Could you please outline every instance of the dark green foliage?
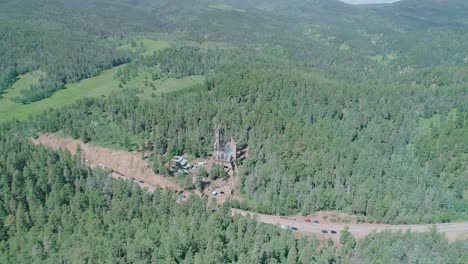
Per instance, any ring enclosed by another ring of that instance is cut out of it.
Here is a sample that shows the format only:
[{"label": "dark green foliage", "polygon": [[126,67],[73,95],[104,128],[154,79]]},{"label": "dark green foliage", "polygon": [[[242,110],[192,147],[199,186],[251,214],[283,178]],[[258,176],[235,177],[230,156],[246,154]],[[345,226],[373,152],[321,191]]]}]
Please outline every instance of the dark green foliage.
[{"label": "dark green foliage", "polygon": [[[449,243],[440,235],[434,232],[423,234],[384,233],[372,235],[363,240],[354,250],[351,246],[346,253],[337,250],[333,243],[320,245],[316,239],[295,239],[291,232],[272,225],[259,224],[252,219],[238,216],[232,217],[228,207],[222,207],[214,211],[202,200],[193,196],[186,202],[177,205],[176,197],[172,192],[157,190],[153,193],[147,193],[131,182],[111,179],[104,171],[92,171],[83,166],[77,158],[62,152],[57,153],[35,146],[18,138],[12,130],[1,127],[0,132],[0,210],[0,263],[73,263],[77,262],[110,263],[256,263],[393,263],[410,262],[416,259],[423,263],[467,263],[466,242]],[[345,245],[351,241],[348,236]]]},{"label": "dark green foliage", "polygon": [[351,263],[382,263],[389,264],[412,263],[435,263],[462,264],[468,262],[468,255],[467,251],[468,243],[465,241],[450,244],[439,234],[434,230],[425,234],[405,233],[392,233],[389,231],[371,235],[360,242],[355,249],[354,255],[351,259]]},{"label": "dark green foliage", "polygon": [[[466,141],[459,139],[466,134],[466,104],[467,92],[463,86],[454,86],[439,90],[428,89],[422,86],[346,84],[341,82],[321,81],[300,72],[291,73],[287,65],[278,64],[275,69],[258,64],[240,67],[241,60],[218,65],[209,76],[205,87],[191,92],[170,94],[146,100],[127,94],[113,96],[106,100],[87,100],[59,112],[50,112],[38,118],[36,123],[42,130],[54,132],[60,130],[69,135],[79,135],[84,127],[90,140],[125,147],[122,135],[136,136],[147,142],[147,148],[170,156],[188,153],[197,156],[207,156],[212,150],[214,119],[218,120],[228,136],[233,136],[240,144],[249,146],[249,159],[245,162],[241,171],[241,192],[255,202],[254,210],[270,213],[289,214],[300,211],[306,214],[318,210],[337,209],[364,216],[371,220],[386,222],[403,223],[448,221],[466,217],[467,200],[462,196],[468,185],[463,170],[466,161]],[[442,115],[440,128],[428,133],[425,119]],[[175,63],[168,68],[177,68]]]},{"label": "dark green foliage", "polygon": [[192,189],[193,185],[194,187],[193,182],[192,175],[185,173],[181,172],[176,174],[176,181],[179,185],[180,186],[185,189]]},{"label": "dark green foliage", "polygon": [[343,246],[346,252],[347,251],[351,251],[355,248],[356,244],[356,240],[353,235],[349,232],[349,228],[348,227],[344,227],[346,228],[340,232],[340,242]]},{"label": "dark green foliage", "polygon": [[214,180],[221,179],[219,178],[223,178],[227,175],[226,174],[225,170],[224,165],[218,164],[213,164],[209,173],[210,178]]},{"label": "dark green foliage", "polygon": [[229,208],[223,207],[213,214],[200,198],[192,198],[180,205],[176,204],[175,197],[172,193],[158,190],[152,194],[146,193],[130,182],[114,180],[99,171],[91,171],[83,167],[76,158],[64,153],[55,153],[8,136],[1,132],[0,147],[0,171],[2,175],[0,183],[0,224],[0,263],[24,263],[43,262],[144,263],[162,262],[181,263],[257,263],[282,262],[287,258],[291,247],[296,251],[299,246],[315,251],[316,241],[302,241],[300,245],[295,240],[291,233],[269,225],[258,224],[254,220],[241,217],[231,217]]},{"label": "dark green foliage", "polygon": [[14,99],[16,102],[29,103],[48,97],[58,90],[63,89],[65,84],[74,82],[97,75],[104,70],[128,61],[131,55],[126,52],[119,52],[115,50],[115,46],[110,43],[82,31],[72,31],[63,26],[53,27],[49,25],[33,24],[15,20],[6,21],[0,18],[0,64],[0,93],[11,86],[18,75],[37,70],[45,73],[39,84],[23,90],[20,96]]},{"label": "dark green foliage", "polygon": [[[466,16],[468,8],[458,0],[450,5],[433,4],[435,9],[421,7],[420,1],[410,0],[384,7],[374,6],[363,7],[346,5],[336,0],[296,1],[292,4],[285,0],[267,1],[228,1],[228,6],[232,5],[232,11],[212,7],[217,1],[205,0],[189,1],[138,1],[126,0],[118,1],[90,0],[78,2],[70,0],[61,1],[53,0],[43,1],[39,4],[31,0],[10,0],[0,4],[0,17],[5,17],[7,22],[0,22],[17,31],[6,43],[13,41],[20,44],[14,49],[20,57],[15,59],[2,55],[2,62],[8,63],[7,68],[16,68],[18,72],[31,71],[42,65],[48,65],[44,70],[49,78],[65,83],[95,75],[100,70],[128,60],[125,56],[102,44],[100,40],[131,35],[136,32],[163,32],[174,33],[179,38],[201,41],[212,41],[225,42],[244,48],[251,48],[280,60],[302,65],[309,71],[348,81],[384,81],[390,83],[397,81],[428,81],[418,77],[420,71],[426,71],[428,67],[460,65],[466,65],[468,36]],[[173,61],[171,56],[158,58],[178,65],[177,69],[171,68],[171,75],[176,77],[182,74],[206,72],[204,67],[217,62],[215,56],[209,64],[203,54],[184,48],[176,47],[172,51],[178,53]],[[40,95],[33,93],[34,98],[22,98],[27,102],[49,95],[57,86],[38,86],[43,90]],[[45,42],[52,50],[43,50],[41,34],[51,42]],[[38,57],[33,51],[42,50],[42,57]],[[129,44],[138,48],[138,43],[133,40]],[[243,50],[237,50],[237,56],[243,56]],[[187,64],[179,63],[178,58],[186,60]],[[187,32],[182,38],[178,32]],[[25,17],[33,23],[23,22]],[[77,50],[75,46],[86,47]],[[18,65],[10,65],[18,60]],[[24,33],[31,37],[23,37]]]},{"label": "dark green foliage", "polygon": [[[177,206],[174,194],[158,190],[152,195],[127,182],[112,180],[102,172],[85,169],[75,157],[31,146],[26,140],[32,133],[57,132],[82,140],[151,153],[147,160],[155,172],[170,175],[166,163],[174,155],[188,154],[196,158],[209,156],[213,149],[214,123],[222,127],[226,137],[233,136],[241,146],[248,146],[248,158],[239,165],[239,191],[245,202],[235,202],[237,206],[259,212],[278,214],[308,213],[321,210],[342,210],[373,221],[394,223],[445,222],[468,218],[468,148],[467,67],[468,53],[467,6],[464,0],[450,0],[449,5],[433,0],[430,9],[419,0],[405,0],[393,5],[355,7],[331,0],[265,1],[213,1],[87,0],[83,1],[61,0],[12,0],[0,2],[0,94],[11,86],[19,75],[37,70],[42,74],[40,84],[22,91],[16,102],[30,103],[49,96],[69,83],[93,76],[108,68],[129,61],[133,54],[116,49],[118,45],[129,44],[138,54],[144,50],[133,38],[135,33],[167,32],[176,43],[169,48],[145,57],[141,56],[119,70],[115,77],[120,79],[122,91],[106,98],[82,100],[71,106],[32,117],[27,123],[11,124],[0,129],[0,263],[66,262],[115,263],[372,263],[468,263],[466,241],[450,244],[435,232],[426,234],[392,233],[374,234],[359,243],[345,230],[342,235],[343,248],[337,249],[331,240],[319,246],[316,240],[294,239],[290,232],[240,217],[231,217],[227,207],[210,208],[205,201],[194,197]],[[150,73],[145,81],[196,75],[206,76],[206,83],[192,89],[142,98],[138,87],[127,89],[125,84],[142,72]],[[174,178],[185,187],[192,188],[192,177],[180,173]],[[224,168],[215,165],[208,175],[215,179],[224,177]],[[201,191],[206,170],[195,176],[195,188]]]},{"label": "dark green foliage", "polygon": [[22,96],[15,97],[11,99],[17,103],[21,103],[26,104],[41,100],[45,98],[49,97],[56,91],[63,89],[66,86],[63,82],[53,79],[46,77],[42,77],[39,85],[31,85],[28,89],[24,89],[20,91]]},{"label": "dark green foliage", "polygon": [[208,173],[205,167],[201,167],[196,173],[195,178],[195,184],[194,184],[196,189],[200,191],[202,191],[204,187],[203,184],[203,178],[208,177],[209,174]]},{"label": "dark green foliage", "polygon": [[4,69],[5,72],[0,74],[0,97],[1,99],[1,94],[7,89],[11,87],[15,82],[18,75],[17,71],[14,69]]}]

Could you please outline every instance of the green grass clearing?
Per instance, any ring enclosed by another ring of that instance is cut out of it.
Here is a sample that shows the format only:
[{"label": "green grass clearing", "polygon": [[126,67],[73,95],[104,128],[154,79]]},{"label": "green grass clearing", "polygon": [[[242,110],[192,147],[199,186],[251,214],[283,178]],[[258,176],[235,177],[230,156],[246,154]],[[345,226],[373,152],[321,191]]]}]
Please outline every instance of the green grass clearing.
[{"label": "green grass clearing", "polygon": [[[59,108],[72,103],[79,99],[86,97],[97,97],[107,95],[114,91],[120,90],[118,80],[114,80],[114,76],[119,68],[125,67],[122,65],[106,71],[95,77],[83,80],[77,83],[66,85],[66,89],[57,92],[49,98],[26,105],[15,103],[11,101],[12,98],[20,95],[20,91],[29,87],[34,84],[38,84],[39,79],[43,73],[37,71],[20,76],[13,86],[2,94],[2,98],[0,98],[0,122],[16,119],[20,120],[24,120],[31,114],[38,113],[50,108]],[[144,38],[136,41],[137,46],[144,49],[143,55],[150,55],[157,51],[170,47],[170,42],[163,40],[155,40]],[[129,87],[147,88],[144,81],[140,77],[127,83]],[[135,49],[130,44],[121,47],[118,49]],[[181,78],[181,87],[187,87],[187,81]],[[167,86],[164,81],[153,85],[158,90],[158,85]],[[166,80],[171,84],[175,80]]]},{"label": "green grass clearing", "polygon": [[396,59],[397,59],[398,55],[396,54],[398,53],[392,52],[385,55],[385,56],[381,54],[377,54],[372,56],[367,56],[367,58],[378,63],[383,65],[387,65],[392,61]]},{"label": "green grass clearing", "polygon": [[14,119],[23,120],[27,118],[31,114],[39,113],[50,108],[59,108],[72,103],[79,99],[86,97],[96,97],[108,94],[118,89],[118,81],[113,79],[113,77],[120,66],[104,72],[100,75],[95,77],[83,80],[77,83],[66,85],[66,89],[58,91],[48,98],[26,105],[12,102],[11,98],[19,95],[21,90],[27,87],[35,81],[37,82],[37,77],[32,76],[35,74],[28,74],[20,76],[19,80],[5,93],[4,97],[0,102],[0,121],[5,121]]},{"label": "green grass clearing", "polygon": [[366,57],[373,61],[377,62],[381,64],[384,64],[385,63],[385,59],[383,55],[380,54],[376,54],[378,55],[368,56]]},{"label": "green grass clearing", "polygon": [[170,43],[168,41],[162,40],[154,40],[146,38],[144,38],[142,39],[135,40],[136,46],[134,47],[133,48],[131,44],[129,44],[119,47],[119,49],[124,50],[129,50],[135,52],[143,45],[144,52],[141,54],[144,56],[149,56],[153,54],[155,52],[170,47]]},{"label": "green grass clearing", "polygon": [[[29,115],[40,113],[48,109],[52,108],[56,109],[71,104],[80,99],[87,97],[99,97],[108,95],[115,91],[119,91],[119,80],[113,78],[120,67],[125,67],[122,65],[106,71],[95,77],[83,80],[77,83],[67,85],[66,89],[58,91],[49,98],[44,99],[40,101],[25,105],[12,102],[11,99],[19,94],[20,90],[36,82],[40,75],[36,72],[20,76],[19,80],[4,94],[4,98],[0,100],[0,122],[16,119],[19,120],[25,120]],[[136,79],[129,81],[126,87],[129,87],[142,89],[144,95],[158,94],[173,91],[177,91],[189,88],[204,82],[204,76],[189,76],[184,78],[176,79],[157,80],[145,85],[145,74],[140,74]]]},{"label": "green grass clearing", "polygon": [[145,87],[140,95],[141,98],[147,98],[165,93],[174,92],[185,90],[198,85],[202,85],[205,81],[205,77],[200,75],[195,75],[177,79],[172,78],[152,81],[149,81],[148,85],[139,86],[135,86],[134,82],[135,83],[143,83],[147,81],[141,80],[145,78],[145,75],[140,75],[137,79],[129,82],[129,87]]}]

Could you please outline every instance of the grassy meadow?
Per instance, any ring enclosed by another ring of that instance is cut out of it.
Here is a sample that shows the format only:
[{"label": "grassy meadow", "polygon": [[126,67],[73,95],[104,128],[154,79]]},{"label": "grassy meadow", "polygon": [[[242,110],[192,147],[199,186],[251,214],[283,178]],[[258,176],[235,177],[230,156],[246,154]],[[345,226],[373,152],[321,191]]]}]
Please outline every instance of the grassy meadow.
[{"label": "grassy meadow", "polygon": [[155,40],[146,38],[142,38],[144,39],[135,40],[136,46],[132,47],[131,43],[120,47],[118,48],[124,50],[136,51],[141,47],[143,46],[144,51],[142,53],[143,56],[148,56],[159,50],[161,50],[170,47],[170,43],[168,41],[162,40]]},{"label": "grassy meadow", "polygon": [[[22,120],[26,119],[29,115],[39,113],[51,108],[56,109],[71,104],[80,99],[87,97],[101,97],[126,88],[138,88],[142,93],[142,98],[163,93],[186,89],[204,83],[204,76],[189,76],[178,79],[163,79],[152,81],[147,72],[142,72],[134,79],[130,81],[123,87],[119,86],[119,80],[115,78],[117,71],[126,65],[122,65],[106,71],[95,77],[86,79],[76,83],[66,85],[66,89],[58,91],[48,98],[29,104],[14,103],[11,99],[19,95],[21,90],[37,83],[42,73],[38,71],[19,76],[18,81],[2,95],[4,97],[0,99],[0,122],[4,122],[12,119]],[[169,42],[163,41],[157,41],[149,39],[143,39],[136,42],[143,43],[145,50],[143,54],[149,55],[158,50],[169,47]],[[120,48],[132,48],[124,46]]]}]

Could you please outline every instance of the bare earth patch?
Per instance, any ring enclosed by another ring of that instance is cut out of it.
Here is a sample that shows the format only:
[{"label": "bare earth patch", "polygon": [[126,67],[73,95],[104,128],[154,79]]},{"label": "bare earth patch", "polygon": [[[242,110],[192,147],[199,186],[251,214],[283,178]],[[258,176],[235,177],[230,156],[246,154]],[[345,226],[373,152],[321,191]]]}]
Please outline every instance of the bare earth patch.
[{"label": "bare earth patch", "polygon": [[357,217],[352,215],[341,212],[331,211],[320,211],[311,214],[305,217],[307,219],[311,219],[320,221],[322,223],[345,223],[354,224],[358,222]]},{"label": "bare earth patch", "polygon": [[63,137],[53,134],[44,134],[35,139],[31,140],[33,144],[39,145],[43,145],[55,150],[64,149],[75,155],[78,146],[81,148],[83,156],[83,160],[88,160],[90,164],[98,165],[102,164],[106,167],[118,172],[122,175],[113,172],[113,177],[120,178],[125,178],[130,179],[132,176],[140,185],[154,190],[154,186],[158,186],[164,189],[166,188],[177,191],[182,190],[182,188],[173,182],[163,176],[157,174],[152,170],[147,162],[141,158],[141,154],[101,147],[81,142],[81,141]]}]

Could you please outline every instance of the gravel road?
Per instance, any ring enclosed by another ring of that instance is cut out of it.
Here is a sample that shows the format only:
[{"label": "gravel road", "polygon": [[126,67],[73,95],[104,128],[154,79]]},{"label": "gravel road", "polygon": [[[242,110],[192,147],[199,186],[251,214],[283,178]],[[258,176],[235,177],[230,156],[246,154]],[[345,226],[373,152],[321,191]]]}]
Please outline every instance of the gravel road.
[{"label": "gravel road", "polygon": [[[304,217],[290,217],[286,218],[279,216],[268,215],[253,213],[237,209],[232,209],[233,214],[250,215],[256,218],[260,222],[277,225],[281,225],[298,228],[298,232],[303,233],[311,233],[320,234],[329,237],[339,236],[340,231],[348,226],[351,233],[358,239],[360,239],[375,231],[380,232],[385,230],[398,231],[426,232],[430,230],[433,225],[398,225],[376,224],[354,224],[332,223],[328,223],[324,224],[320,223],[306,222]],[[436,224],[438,231],[444,233],[450,241],[453,241],[461,239],[468,239],[468,222],[461,222],[457,223],[448,223]],[[326,230],[329,234],[323,234],[321,230]],[[331,234],[332,229],[338,233],[336,234]]]}]

